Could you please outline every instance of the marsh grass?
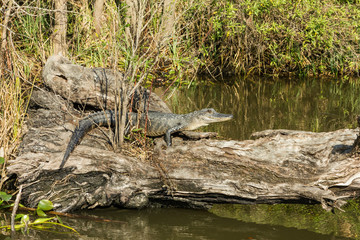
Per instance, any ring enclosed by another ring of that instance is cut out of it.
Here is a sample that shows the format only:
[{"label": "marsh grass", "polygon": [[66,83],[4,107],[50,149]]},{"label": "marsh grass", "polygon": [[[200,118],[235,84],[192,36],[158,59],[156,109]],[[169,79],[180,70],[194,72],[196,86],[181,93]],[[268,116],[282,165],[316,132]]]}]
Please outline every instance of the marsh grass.
[{"label": "marsh grass", "polygon": [[0,156],[4,158],[4,162],[1,166],[1,174],[0,189],[6,178],[6,174],[5,167],[8,160],[11,156],[16,150],[19,145],[21,139],[22,131],[22,126],[26,116],[26,110],[28,106],[29,102],[29,97],[31,94],[32,88],[25,89],[19,78],[16,78],[15,81],[9,80],[10,79],[4,80],[6,79],[1,80],[0,97],[0,102],[1,106],[0,113],[0,145],[4,156]]},{"label": "marsh grass", "polygon": [[[176,32],[172,35],[156,66],[149,76],[149,83],[153,79],[161,79],[166,82],[177,81],[183,84],[190,81],[195,73],[207,74],[218,80],[225,74],[254,74],[278,76],[285,75],[295,75],[300,76],[316,75],[359,74],[360,64],[360,51],[359,47],[360,35],[360,9],[357,2],[339,1],[332,0],[318,1],[303,0],[299,1],[271,0],[241,1],[200,1],[186,0],[177,6]],[[101,22],[101,35],[95,33],[92,5],[83,0],[68,2],[68,28],[67,32],[68,56],[71,60],[89,67],[115,67],[125,71],[128,45],[117,46],[125,39],[124,29],[128,28],[125,18],[127,8],[123,2],[106,1]],[[39,74],[42,66],[52,51],[50,43],[54,21],[51,1],[39,1],[18,4],[11,13],[11,19],[8,49],[12,56],[10,63],[18,66],[24,71],[31,71],[29,77]],[[161,24],[161,13],[156,13],[143,31],[143,43],[149,42],[153,39]],[[143,44],[143,52],[153,45]],[[31,70],[25,68],[32,65]]]},{"label": "marsh grass", "polygon": [[341,1],[328,0],[322,1],[308,1],[262,0],[248,1],[211,1],[204,7],[198,8],[198,16],[194,18],[194,23],[190,24],[187,30],[192,33],[193,41],[200,54],[200,59],[206,64],[206,68],[202,68],[202,72],[210,72],[214,74],[253,74],[278,76],[285,75],[296,75],[300,76],[321,75],[359,74],[360,52],[359,46],[360,32],[359,5],[356,1],[352,3]]}]

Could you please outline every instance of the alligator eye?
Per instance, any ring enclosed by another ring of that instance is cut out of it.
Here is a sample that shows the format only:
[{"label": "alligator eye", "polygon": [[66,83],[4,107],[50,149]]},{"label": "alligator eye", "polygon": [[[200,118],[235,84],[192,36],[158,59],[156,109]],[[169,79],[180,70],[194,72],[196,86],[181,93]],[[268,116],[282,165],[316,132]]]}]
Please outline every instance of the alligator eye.
[{"label": "alligator eye", "polygon": [[212,109],[208,109],[207,111],[208,113],[212,113],[214,111]]}]

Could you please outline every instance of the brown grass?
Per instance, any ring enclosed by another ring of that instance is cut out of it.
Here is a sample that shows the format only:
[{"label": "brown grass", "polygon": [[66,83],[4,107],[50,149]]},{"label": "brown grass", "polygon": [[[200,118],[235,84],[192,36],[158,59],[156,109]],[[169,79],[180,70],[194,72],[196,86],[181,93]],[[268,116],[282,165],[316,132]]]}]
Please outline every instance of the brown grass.
[{"label": "brown grass", "polygon": [[21,81],[18,78],[14,80],[6,79],[1,80],[0,97],[0,145],[2,156],[5,162],[2,166],[0,188],[1,190],[2,183],[6,180],[5,177],[6,176],[5,167],[8,160],[16,151],[19,145],[21,139],[22,133],[22,125],[25,119],[26,114],[26,110],[29,102],[28,100],[30,95],[29,89],[31,92],[32,88],[28,89],[27,90],[23,89]]}]

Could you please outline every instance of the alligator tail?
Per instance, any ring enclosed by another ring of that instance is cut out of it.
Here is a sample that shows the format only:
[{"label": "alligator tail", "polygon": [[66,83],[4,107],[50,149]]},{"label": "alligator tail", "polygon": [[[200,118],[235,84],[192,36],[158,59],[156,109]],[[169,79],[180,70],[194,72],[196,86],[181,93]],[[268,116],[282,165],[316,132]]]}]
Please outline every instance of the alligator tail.
[{"label": "alligator tail", "polygon": [[79,124],[74,131],[72,135],[68,145],[65,153],[63,159],[59,168],[61,169],[63,168],[71,153],[80,142],[87,132],[96,127],[101,126],[114,126],[115,124],[115,116],[114,112],[110,110],[105,110],[107,111],[98,112],[91,114],[85,118],[80,121]]}]

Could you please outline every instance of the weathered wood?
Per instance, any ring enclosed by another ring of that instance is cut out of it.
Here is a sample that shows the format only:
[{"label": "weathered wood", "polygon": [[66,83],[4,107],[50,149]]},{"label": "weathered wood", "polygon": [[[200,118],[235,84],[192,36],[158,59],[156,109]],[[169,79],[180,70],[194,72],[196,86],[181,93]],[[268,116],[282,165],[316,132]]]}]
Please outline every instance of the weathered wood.
[{"label": "weathered wood", "polygon": [[[81,77],[71,76],[65,69],[78,67],[65,61],[66,66],[59,64],[51,70],[43,70],[49,73],[60,71],[45,80],[60,96],[43,90],[33,92],[29,117],[25,126],[27,130],[17,156],[7,167],[9,178],[16,177],[17,183],[23,185],[22,201],[30,207],[35,207],[39,200],[46,198],[54,202],[56,210],[65,212],[82,208],[90,208],[114,205],[131,208],[138,208],[154,204],[160,204],[201,208],[209,207],[214,203],[244,203],[319,202],[327,209],[343,206],[346,199],[360,196],[360,169],[358,129],[344,129],[332,132],[317,133],[287,130],[268,130],[253,134],[255,140],[233,141],[206,139],[194,141],[197,137],[208,137],[212,134],[185,134],[190,140],[186,140],[176,137],[173,141],[173,146],[165,149],[161,138],[156,139],[154,149],[141,150],[135,146],[127,146],[119,152],[114,152],[109,143],[110,137],[103,135],[112,132],[105,128],[92,130],[72,153],[64,169],[58,169],[72,132],[68,129],[75,129],[77,112],[72,106],[71,101],[84,95],[85,86],[81,84],[81,79],[95,80],[86,74]],[[87,89],[101,95],[101,88],[94,87]],[[96,106],[101,103],[98,99],[91,102]],[[66,91],[60,89],[68,84]],[[81,100],[81,104],[88,103]]]},{"label": "weathered wood", "polygon": [[[125,81],[123,78],[123,74],[110,69],[98,68],[88,68],[73,64],[67,59],[60,55],[52,55],[47,61],[44,67],[42,76],[43,76],[44,83],[56,93],[72,102],[85,106],[91,106],[100,109],[115,109],[115,99],[116,89],[120,88],[118,80]],[[150,94],[149,106],[149,110],[156,111],[171,112],[164,102],[155,94],[147,91],[147,94]],[[146,90],[140,87],[140,90],[136,92],[133,102],[135,104],[140,101],[140,109],[144,109],[144,101],[139,100]]]},{"label": "weathered wood", "polygon": [[116,205],[124,207],[143,207],[149,204],[163,204],[205,208],[214,203],[273,203],[293,201],[302,202],[322,202],[324,207],[341,207],[345,199],[359,196],[360,170],[359,158],[350,154],[352,147],[359,129],[347,129],[323,133],[277,130],[258,133],[259,138],[255,140],[237,141],[212,140],[184,141],[178,138],[174,138],[174,146],[166,149],[158,147],[150,157],[144,157],[144,153],[138,152],[132,153],[130,148],[115,154],[107,142],[107,138],[98,129],[90,133],[74,151],[70,157],[66,167],[62,171],[58,169],[71,134],[66,128],[75,128],[74,124],[67,123],[66,119],[71,119],[70,111],[60,111],[70,108],[65,100],[49,92],[38,92],[33,95],[33,102],[37,102],[37,109],[30,109],[27,125],[28,130],[25,135],[17,158],[11,162],[7,169],[9,175],[16,175],[18,184],[23,184],[23,201],[29,206],[34,207],[42,198],[53,200],[58,211],[67,211],[83,208]]}]

